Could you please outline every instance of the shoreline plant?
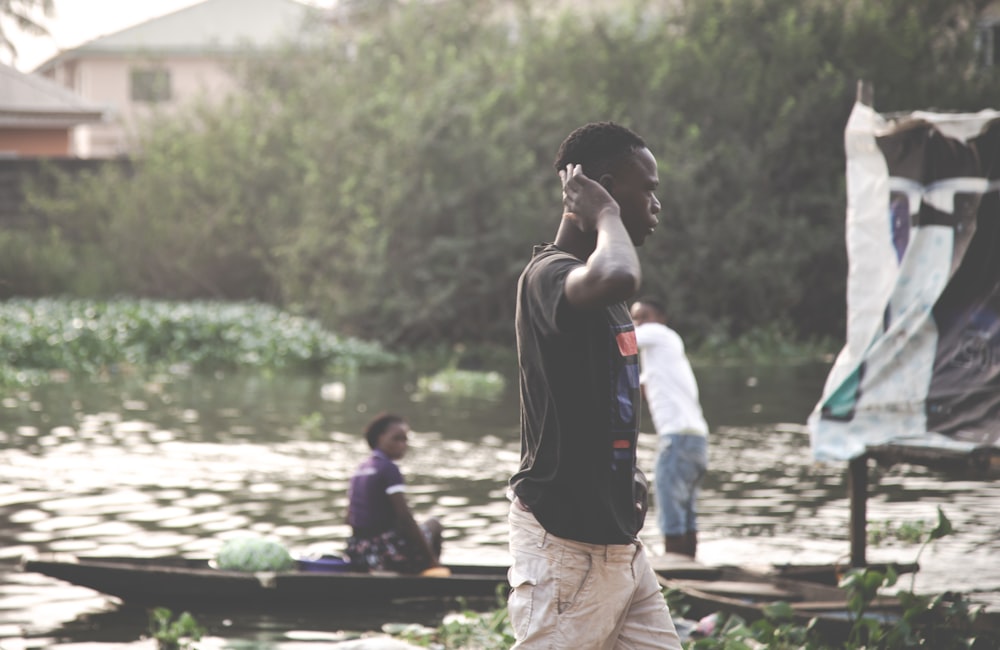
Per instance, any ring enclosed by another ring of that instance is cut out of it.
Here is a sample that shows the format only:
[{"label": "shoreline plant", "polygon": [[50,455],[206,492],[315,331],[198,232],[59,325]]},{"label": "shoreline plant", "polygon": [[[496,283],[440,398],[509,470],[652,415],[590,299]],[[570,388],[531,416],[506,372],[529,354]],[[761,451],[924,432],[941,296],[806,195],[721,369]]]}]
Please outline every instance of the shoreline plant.
[{"label": "shoreline plant", "polygon": [[189,612],[185,611],[175,618],[171,609],[164,607],[156,607],[149,612],[149,625],[151,637],[156,640],[158,650],[195,650],[196,644],[205,635],[205,630]]},{"label": "shoreline plant", "polygon": [[324,328],[319,322],[259,303],[198,301],[184,302],[121,299],[105,301],[81,299],[40,298],[0,301],[0,386],[37,384],[54,375],[97,377],[134,368],[154,371],[180,365],[200,372],[222,369],[319,373],[330,369],[347,370],[383,367],[397,363],[397,357],[378,343],[342,337]]},{"label": "shoreline plant", "polygon": [[[712,632],[708,636],[688,639],[681,644],[685,650],[754,650],[765,648],[772,650],[904,650],[910,648],[932,648],[936,650],[975,650],[1000,647],[1000,630],[990,629],[976,623],[984,608],[970,602],[964,595],[949,592],[936,595],[914,594],[912,580],[908,590],[899,590],[896,595],[902,605],[902,613],[898,620],[889,622],[866,614],[875,598],[896,585],[899,575],[890,567],[884,572],[872,569],[857,569],[848,573],[838,585],[845,591],[850,627],[847,637],[842,639],[823,638],[815,619],[804,625],[793,621],[794,610],[786,603],[777,603],[765,609],[763,618],[750,622],[739,616],[716,613]],[[476,648],[480,650],[504,650],[514,642],[503,596],[498,593],[498,609],[489,612],[463,611],[446,617],[438,628],[409,628],[398,631],[396,636],[411,643],[441,650]],[[940,506],[937,524],[923,536],[917,559],[929,544],[955,532]],[[687,608],[683,593],[666,589],[665,596],[672,612],[682,617]]]}]

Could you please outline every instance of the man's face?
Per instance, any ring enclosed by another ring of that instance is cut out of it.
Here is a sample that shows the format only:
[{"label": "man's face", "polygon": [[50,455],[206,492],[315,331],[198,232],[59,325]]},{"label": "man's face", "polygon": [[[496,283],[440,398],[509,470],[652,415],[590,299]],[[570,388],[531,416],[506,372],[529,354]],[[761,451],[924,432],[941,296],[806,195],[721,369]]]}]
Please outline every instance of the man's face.
[{"label": "man's face", "polygon": [[404,456],[408,448],[408,442],[409,426],[405,423],[398,422],[390,425],[378,438],[378,448],[391,459],[398,460]]},{"label": "man's face", "polygon": [[636,301],[630,309],[630,314],[635,325],[639,325],[650,322],[666,324],[666,318],[658,309],[640,301]]},{"label": "man's face", "polygon": [[646,147],[625,158],[612,173],[613,182],[609,190],[612,196],[620,206],[621,218],[634,245],[641,246],[645,240],[653,231],[659,222],[656,216],[660,211],[661,205],[655,194],[659,184],[656,159]]},{"label": "man's face", "polygon": [[632,319],[635,325],[640,325],[651,320],[649,312],[650,311],[642,302],[635,302],[630,309]]}]

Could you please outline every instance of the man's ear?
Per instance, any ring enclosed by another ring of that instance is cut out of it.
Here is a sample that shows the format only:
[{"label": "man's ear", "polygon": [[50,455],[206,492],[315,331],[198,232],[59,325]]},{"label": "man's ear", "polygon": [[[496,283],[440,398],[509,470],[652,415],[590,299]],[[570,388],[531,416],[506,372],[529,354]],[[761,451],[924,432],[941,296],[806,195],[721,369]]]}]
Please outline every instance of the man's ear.
[{"label": "man's ear", "polygon": [[598,181],[608,192],[609,194],[614,195],[614,179],[613,175],[609,173],[604,173],[606,174],[601,175]]}]

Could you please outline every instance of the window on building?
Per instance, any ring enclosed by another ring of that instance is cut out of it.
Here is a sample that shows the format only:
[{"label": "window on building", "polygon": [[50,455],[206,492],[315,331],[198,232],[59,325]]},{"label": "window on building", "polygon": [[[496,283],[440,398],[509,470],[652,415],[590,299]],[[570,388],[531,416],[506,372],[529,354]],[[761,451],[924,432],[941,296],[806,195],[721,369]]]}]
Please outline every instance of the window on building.
[{"label": "window on building", "polygon": [[169,69],[164,68],[133,68],[131,72],[131,82],[130,95],[133,102],[156,103],[165,102],[171,100],[171,81]]},{"label": "window on building", "polygon": [[1000,65],[1000,21],[985,23],[980,24],[976,41],[976,45],[983,63],[988,66],[996,66]]}]

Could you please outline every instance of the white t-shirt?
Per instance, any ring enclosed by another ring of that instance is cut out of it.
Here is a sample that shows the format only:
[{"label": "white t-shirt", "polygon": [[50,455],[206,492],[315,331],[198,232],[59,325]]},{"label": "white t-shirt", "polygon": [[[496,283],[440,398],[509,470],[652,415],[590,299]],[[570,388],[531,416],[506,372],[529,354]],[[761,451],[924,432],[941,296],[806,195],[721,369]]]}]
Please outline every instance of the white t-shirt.
[{"label": "white t-shirt", "polygon": [[675,331],[660,323],[648,322],[635,326],[635,334],[640,356],[640,378],[656,431],[660,435],[683,433],[708,436],[708,428],[700,405],[697,383],[686,355],[682,339]]}]

